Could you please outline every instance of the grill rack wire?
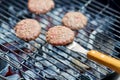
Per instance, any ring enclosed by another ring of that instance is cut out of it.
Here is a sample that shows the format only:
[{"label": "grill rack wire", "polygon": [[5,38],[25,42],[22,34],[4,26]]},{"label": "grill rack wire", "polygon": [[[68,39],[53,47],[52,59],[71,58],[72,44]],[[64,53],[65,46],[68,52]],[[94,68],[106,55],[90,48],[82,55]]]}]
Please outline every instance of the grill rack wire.
[{"label": "grill rack wire", "polygon": [[[115,17],[110,19],[114,20],[112,21],[119,22],[120,17],[117,15],[119,12],[115,10],[114,10],[111,8],[109,8],[109,5],[107,5],[105,6],[98,2],[94,0],[81,0],[79,3],[79,0],[74,0],[68,1],[63,0],[61,1],[55,0],[57,6],[58,3],[59,6],[63,5],[61,6],[68,4],[66,7],[69,9],[69,4],[73,5],[78,8],[79,8],[79,4],[85,4],[82,7],[82,9],[87,9],[87,12],[92,15],[93,19],[96,15],[106,16],[115,15],[112,17]],[[17,20],[19,21],[22,20],[18,18],[11,14],[6,11],[9,5],[11,4],[16,6],[16,10],[21,10],[26,8],[27,2],[26,0],[17,0],[19,1],[8,0],[7,4],[4,0],[2,2],[1,0],[1,5],[0,9],[2,13],[0,13],[0,18],[1,16],[0,21],[2,23],[4,23],[12,28],[14,27],[12,26],[10,26],[10,24],[6,22],[8,19],[6,15],[5,14],[9,15],[9,16],[13,17]],[[32,56],[35,55],[39,56],[41,55],[34,52],[33,53],[35,54],[31,55],[27,54],[28,53],[24,51],[18,47],[13,44],[9,43],[12,46],[16,48],[27,55],[28,57],[25,59],[20,63],[21,62],[17,62],[21,65],[16,65],[12,62],[1,56],[0,57],[2,59],[6,61],[21,72],[23,73],[25,72],[21,70],[21,66],[23,66],[29,69],[30,70],[32,69],[28,67],[23,64],[25,62],[30,58],[36,61],[36,59]],[[15,55],[21,58],[23,58],[18,54],[16,54],[16,52],[12,50],[8,47],[2,44],[0,44],[2,46],[8,50],[9,51],[13,53],[15,53]],[[37,75],[39,76],[43,79],[46,80],[48,79],[44,78],[39,72],[32,71]],[[39,38],[45,42],[45,44],[42,44],[38,42],[36,40],[35,42],[39,43],[42,47],[46,45],[46,40],[40,37]],[[9,38],[14,41],[16,41],[16,43],[20,44],[22,43],[18,42],[14,39],[7,35],[3,33],[1,34],[3,34]],[[71,55],[67,52],[66,52],[62,49],[58,47],[55,47],[62,51],[74,58],[75,58],[75,57]],[[118,28],[119,28],[119,26],[109,21],[105,21]],[[120,33],[119,31],[110,26],[107,27],[110,28],[110,29],[119,33]],[[54,17],[52,17],[48,14],[45,15],[48,16],[52,18],[53,19],[54,19],[60,23],[60,20],[58,20]],[[41,34],[44,35],[45,35],[46,29],[44,28],[41,29],[43,30]],[[119,41],[110,37],[103,34],[100,35],[103,35],[115,41]],[[100,72],[93,68],[95,67],[89,66],[97,72],[101,74],[103,73]],[[56,53],[58,55],[62,57],[64,57],[60,55],[56,52],[48,48],[47,49]],[[48,52],[42,51],[43,52],[47,55],[53,58],[54,58],[54,57],[48,54],[46,53]],[[14,60],[15,59],[11,57],[6,53],[4,54]],[[82,71],[83,70],[89,73],[90,72],[86,70],[81,67]],[[94,63],[96,62],[90,61],[94,64],[98,65],[100,68],[99,64]],[[28,18],[30,16],[21,16],[24,18]],[[97,77],[90,73],[90,74],[98,79],[101,79]],[[114,34],[113,35],[115,36],[119,38],[120,38],[118,35]],[[55,14],[51,12],[51,14],[53,14],[57,17],[58,15]],[[53,64],[53,65],[55,64],[49,61],[50,60],[44,59],[46,60]],[[85,57],[79,54],[79,57],[80,56],[85,58]],[[75,76],[70,74],[71,73],[67,73],[71,75],[71,76],[75,77]],[[47,25],[44,22],[39,22],[44,24]],[[90,33],[89,31],[85,30],[83,31],[85,31],[89,33]],[[4,39],[0,38],[1,39],[5,41],[6,42],[8,42]],[[79,53],[76,53],[72,51],[74,54],[78,54]],[[118,58],[118,57],[112,55],[113,57]],[[40,16],[40,18],[44,18],[43,16]],[[113,50],[114,52],[118,53],[117,51]],[[72,61],[68,60],[70,62],[74,64]],[[31,44],[31,46],[35,47],[36,48],[35,46]],[[45,18],[45,21],[46,20],[48,21],[49,20]],[[109,72],[111,72],[107,70],[108,69],[104,69],[106,70]],[[51,23],[53,27],[53,25],[55,24]],[[79,33],[80,34],[84,35],[85,34]],[[76,66],[80,67],[76,64],[75,64]],[[83,63],[87,65],[86,63],[82,62]],[[31,64],[34,66],[34,64],[30,63]],[[88,22],[88,24],[92,24],[90,23]],[[67,66],[67,65],[63,63],[63,64]],[[68,67],[72,69],[70,66]],[[28,75],[30,77],[33,79],[32,77]],[[118,47],[119,49],[119,46],[115,46]],[[76,59],[79,60],[80,62],[80,59]],[[77,72],[79,71],[74,70]],[[105,76],[107,75],[102,74]],[[94,9],[98,8],[97,9],[97,10]],[[67,10],[64,11],[67,12]],[[60,18],[62,18],[61,15]],[[92,29],[91,26],[90,29]],[[62,63],[61,60],[60,62]],[[55,72],[57,73],[56,70]],[[64,76],[63,77],[66,79]],[[29,14],[31,14],[30,12]],[[8,29],[7,31],[9,31]],[[83,38],[82,40],[84,40]],[[90,44],[89,42],[88,44]],[[111,45],[113,45],[112,43]],[[95,47],[97,47],[96,45]],[[39,50],[38,48],[37,50]],[[13,34],[14,36],[14,33]]]}]

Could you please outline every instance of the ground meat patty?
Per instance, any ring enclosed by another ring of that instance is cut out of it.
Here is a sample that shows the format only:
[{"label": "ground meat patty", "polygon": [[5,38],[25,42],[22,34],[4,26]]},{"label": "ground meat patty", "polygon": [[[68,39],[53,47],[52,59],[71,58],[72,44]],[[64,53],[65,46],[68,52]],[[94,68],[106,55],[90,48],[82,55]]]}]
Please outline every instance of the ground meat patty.
[{"label": "ground meat patty", "polygon": [[73,30],[78,30],[84,28],[87,24],[87,19],[82,13],[78,12],[69,12],[67,13],[66,13],[62,20],[62,23],[67,27],[71,28]]},{"label": "ground meat patty", "polygon": [[28,9],[32,12],[36,14],[42,14],[46,13],[52,9],[53,7],[54,9],[54,1],[52,0],[29,0],[28,3]]},{"label": "ground meat patty", "polygon": [[74,38],[74,36],[75,36],[73,31],[70,29],[64,26],[57,26],[50,28],[46,34],[46,38],[47,42],[55,46],[61,46],[66,45],[72,42],[73,42]]},{"label": "ground meat patty", "polygon": [[23,20],[22,20],[16,24],[15,28],[14,28],[16,36],[26,41],[28,41],[36,39],[39,35],[41,30],[41,26],[40,26],[39,22],[35,21],[37,20],[31,19],[25,19]]}]

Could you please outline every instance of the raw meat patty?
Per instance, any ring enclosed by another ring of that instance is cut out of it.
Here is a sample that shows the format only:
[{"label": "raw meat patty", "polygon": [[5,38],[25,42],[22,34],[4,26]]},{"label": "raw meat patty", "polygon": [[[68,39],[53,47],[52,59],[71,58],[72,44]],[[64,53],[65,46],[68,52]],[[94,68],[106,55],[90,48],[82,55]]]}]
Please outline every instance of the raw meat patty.
[{"label": "raw meat patty", "polygon": [[28,3],[28,8],[32,13],[39,14],[43,14],[48,12],[55,7],[53,6],[55,5],[53,0],[29,0]]},{"label": "raw meat patty", "polygon": [[75,34],[74,33],[72,30],[64,26],[56,26],[51,28],[50,28],[46,34],[46,38],[47,42],[55,46],[61,46],[66,45],[73,42]]},{"label": "raw meat patty", "polygon": [[67,13],[66,13],[62,20],[62,23],[67,27],[68,27],[73,30],[78,30],[84,28],[87,24],[87,19],[82,13],[78,12],[69,12]]},{"label": "raw meat patty", "polygon": [[16,24],[15,28],[14,28],[16,36],[26,41],[30,41],[35,39],[39,36],[41,31],[41,27],[38,21],[37,21],[33,19],[25,19],[23,20],[22,20]]}]

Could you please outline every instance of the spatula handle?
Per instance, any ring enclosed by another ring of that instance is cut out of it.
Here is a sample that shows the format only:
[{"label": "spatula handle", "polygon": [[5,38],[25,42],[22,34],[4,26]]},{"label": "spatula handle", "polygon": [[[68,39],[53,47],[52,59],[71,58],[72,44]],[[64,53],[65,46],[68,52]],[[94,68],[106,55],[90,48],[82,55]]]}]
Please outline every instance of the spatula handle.
[{"label": "spatula handle", "polygon": [[97,62],[103,65],[108,67],[113,70],[119,73],[120,73],[120,60],[114,58],[110,56],[104,54],[100,52],[93,50],[89,51],[88,50],[87,56],[88,58]]}]

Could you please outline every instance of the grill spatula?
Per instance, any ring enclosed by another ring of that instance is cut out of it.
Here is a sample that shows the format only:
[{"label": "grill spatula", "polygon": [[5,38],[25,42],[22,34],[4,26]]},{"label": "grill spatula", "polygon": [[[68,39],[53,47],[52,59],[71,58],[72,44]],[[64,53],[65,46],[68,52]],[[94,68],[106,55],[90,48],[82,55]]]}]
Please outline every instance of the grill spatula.
[{"label": "grill spatula", "polygon": [[108,55],[102,53],[95,50],[91,50],[89,51],[83,48],[82,46],[75,42],[73,42],[73,43],[68,45],[67,48],[76,52],[81,53],[79,54],[84,53],[86,55],[87,55],[88,58],[96,62],[108,67],[113,70],[119,73],[120,73],[120,60],[114,58]]}]

